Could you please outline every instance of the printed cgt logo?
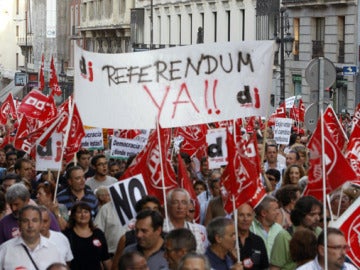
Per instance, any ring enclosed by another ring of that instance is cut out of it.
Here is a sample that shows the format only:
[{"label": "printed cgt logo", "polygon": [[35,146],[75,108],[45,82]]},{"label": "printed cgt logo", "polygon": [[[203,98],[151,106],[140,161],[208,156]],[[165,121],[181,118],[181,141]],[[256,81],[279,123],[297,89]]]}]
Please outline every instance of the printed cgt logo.
[{"label": "printed cgt logo", "polygon": [[349,254],[356,264],[359,265],[360,263],[360,217],[358,216],[350,225],[347,242],[351,246],[350,253],[352,254]]},{"label": "printed cgt logo", "polygon": [[84,79],[88,79],[91,83],[93,80],[93,73],[92,62],[90,61],[86,62],[84,56],[82,56],[79,62],[79,64],[81,75]]}]

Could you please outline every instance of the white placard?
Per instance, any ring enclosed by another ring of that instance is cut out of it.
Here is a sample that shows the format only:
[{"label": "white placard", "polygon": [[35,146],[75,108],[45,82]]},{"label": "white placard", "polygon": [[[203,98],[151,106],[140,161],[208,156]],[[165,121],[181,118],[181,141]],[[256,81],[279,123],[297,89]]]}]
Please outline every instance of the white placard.
[{"label": "white placard", "polygon": [[164,128],[190,125],[234,119],[256,115],[261,116],[265,115],[268,110],[272,80],[273,57],[275,45],[274,41],[247,41],[206,44],[200,44],[156,50],[122,54],[103,54],[86,51],[79,47],[75,48],[75,87],[74,96],[84,125],[106,128],[139,129],[148,129],[155,128],[156,119],[159,119],[160,126]]},{"label": "white placard", "polygon": [[289,118],[275,118],[274,134],[274,138],[277,144],[286,145],[288,146],[291,133],[291,131],[293,120]]},{"label": "white placard", "polygon": [[134,155],[138,154],[144,147],[146,143],[147,142],[143,143],[142,141],[134,139],[129,139],[119,138],[114,136],[112,140],[111,145],[110,157],[114,158],[127,159],[131,156]]},{"label": "white placard", "polygon": [[85,128],[85,136],[82,140],[81,144],[81,148],[90,149],[104,149],[104,146],[103,133],[101,128]]},{"label": "white placard", "polygon": [[47,143],[45,147],[43,147],[39,145],[36,146],[36,170],[38,171],[59,170],[61,167],[61,160],[62,142],[63,138],[61,133],[53,133],[47,142]]},{"label": "white placard", "polygon": [[130,178],[125,179],[118,182],[110,186],[109,189],[110,195],[112,199],[113,204],[118,215],[122,225],[126,225],[132,219],[136,216],[135,206],[137,201],[141,199],[143,196],[147,195],[147,191],[145,183],[142,174],[138,174]]},{"label": "white placard", "polygon": [[226,140],[226,129],[224,128],[220,128],[218,129],[208,129],[207,135],[206,136],[206,140],[208,148],[208,155],[209,169],[214,169],[219,168],[222,166],[227,165],[228,161],[227,160],[228,155],[227,151]]}]

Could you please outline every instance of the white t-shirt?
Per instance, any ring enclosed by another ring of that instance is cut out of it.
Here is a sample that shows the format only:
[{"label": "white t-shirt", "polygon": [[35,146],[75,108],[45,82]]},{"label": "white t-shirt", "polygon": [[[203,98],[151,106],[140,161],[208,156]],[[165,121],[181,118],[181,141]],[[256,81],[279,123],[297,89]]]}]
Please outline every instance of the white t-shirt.
[{"label": "white t-shirt", "polygon": [[63,234],[60,232],[58,232],[50,230],[50,237],[48,238],[50,241],[50,242],[54,243],[57,248],[58,248],[60,253],[62,257],[65,262],[69,262],[72,261],[73,257],[73,256],[68,238]]}]

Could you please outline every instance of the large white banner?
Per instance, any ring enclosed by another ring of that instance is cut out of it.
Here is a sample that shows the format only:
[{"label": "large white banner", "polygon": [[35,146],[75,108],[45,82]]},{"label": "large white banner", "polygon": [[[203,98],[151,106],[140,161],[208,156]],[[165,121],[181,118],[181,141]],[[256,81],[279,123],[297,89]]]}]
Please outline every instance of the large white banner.
[{"label": "large white banner", "polygon": [[77,47],[75,53],[75,99],[84,125],[106,128],[141,129],[155,128],[156,119],[159,118],[160,125],[164,128],[220,121],[255,115],[265,115],[268,110],[272,76],[274,41],[249,41],[242,42],[203,44],[141,52],[118,54],[102,54],[85,51]]}]

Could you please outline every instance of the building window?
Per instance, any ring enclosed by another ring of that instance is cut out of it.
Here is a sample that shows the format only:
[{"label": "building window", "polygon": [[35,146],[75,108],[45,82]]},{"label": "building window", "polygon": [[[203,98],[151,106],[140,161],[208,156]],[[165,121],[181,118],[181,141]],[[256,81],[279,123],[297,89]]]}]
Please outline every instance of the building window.
[{"label": "building window", "polygon": [[345,59],[344,60],[345,50],[344,52],[345,46],[345,42],[344,44],[345,36],[345,16],[339,16],[338,19],[338,58],[338,63],[344,63]]},{"label": "building window", "polygon": [[324,47],[325,19],[325,18],[320,17],[322,18],[315,18],[315,25],[314,38],[312,41],[312,58],[321,57],[325,56],[324,55]]},{"label": "building window", "polygon": [[302,76],[297,74],[293,74],[292,77],[293,84],[294,90],[294,96],[302,95]]},{"label": "building window", "polygon": [[19,0],[16,0],[16,15],[19,15]]},{"label": "building window", "polygon": [[297,61],[299,60],[299,51],[300,27],[300,19],[298,18],[294,18],[293,22],[294,36],[294,43],[293,52],[292,52],[294,56],[294,60]]},{"label": "building window", "polygon": [[19,53],[16,53],[16,70],[19,70]]}]

